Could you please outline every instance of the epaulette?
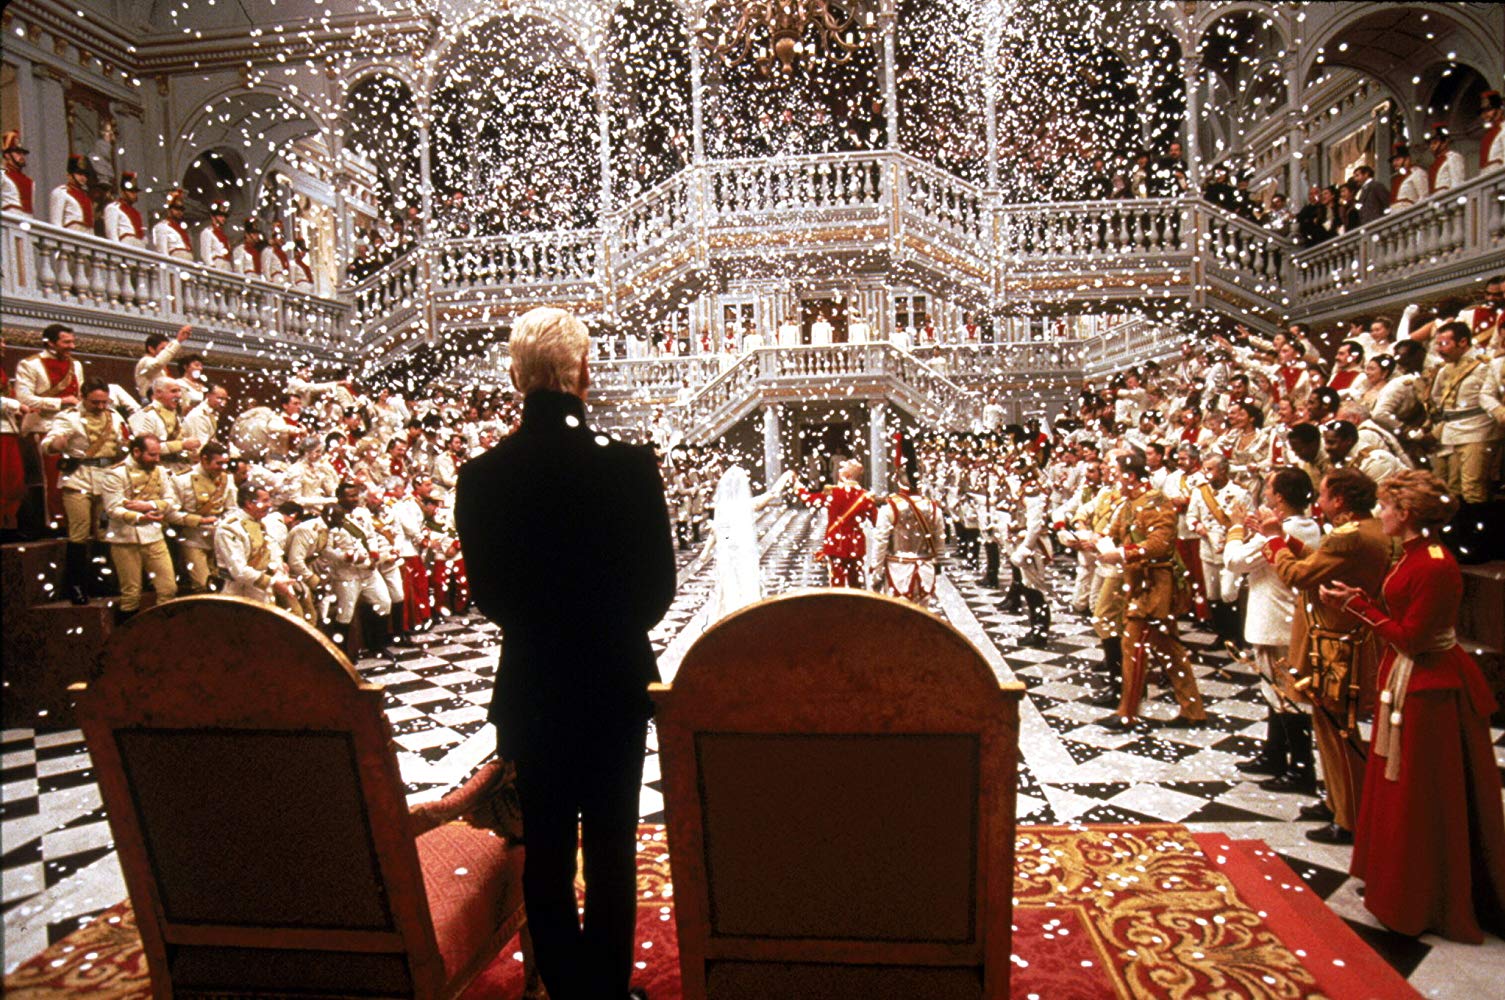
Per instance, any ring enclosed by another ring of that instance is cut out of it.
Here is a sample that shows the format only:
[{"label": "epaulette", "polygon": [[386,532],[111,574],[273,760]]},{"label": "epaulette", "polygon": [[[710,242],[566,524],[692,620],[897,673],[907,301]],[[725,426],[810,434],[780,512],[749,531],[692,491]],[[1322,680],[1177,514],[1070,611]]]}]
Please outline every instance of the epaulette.
[{"label": "epaulette", "polygon": [[1354,521],[1349,521],[1333,530],[1333,534],[1341,534],[1354,532],[1358,530],[1358,523]]},{"label": "epaulette", "polygon": [[1445,550],[1441,545],[1429,545],[1428,552],[1431,558],[1435,560],[1441,560],[1445,559]]}]

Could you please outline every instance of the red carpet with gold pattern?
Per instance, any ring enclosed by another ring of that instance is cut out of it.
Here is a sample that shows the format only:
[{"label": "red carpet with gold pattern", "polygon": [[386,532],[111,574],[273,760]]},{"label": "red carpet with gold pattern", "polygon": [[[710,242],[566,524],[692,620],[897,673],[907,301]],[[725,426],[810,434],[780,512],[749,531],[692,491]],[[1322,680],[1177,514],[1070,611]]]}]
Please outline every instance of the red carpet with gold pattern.
[{"label": "red carpet with gold pattern", "polygon": [[[1176,824],[1019,828],[1017,843],[1013,996],[1065,1000],[1142,997],[1277,997],[1284,998],[1417,996],[1402,978],[1373,953],[1261,843],[1193,833]],[[83,996],[96,1000],[133,1000],[149,996],[147,971],[129,904],[123,902],[5,977],[4,994],[14,1000]],[[680,988],[667,841],[663,826],[643,825],[639,835],[639,953],[634,978],[656,1000],[679,1000]],[[467,991],[466,998],[521,996],[523,982],[521,954],[509,948]]]}]

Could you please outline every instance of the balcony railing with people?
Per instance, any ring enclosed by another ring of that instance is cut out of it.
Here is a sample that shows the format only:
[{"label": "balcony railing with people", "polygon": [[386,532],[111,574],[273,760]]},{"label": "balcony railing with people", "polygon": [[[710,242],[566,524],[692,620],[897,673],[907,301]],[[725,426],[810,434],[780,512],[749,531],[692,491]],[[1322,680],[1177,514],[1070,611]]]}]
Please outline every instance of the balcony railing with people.
[{"label": "balcony railing with people", "polygon": [[0,218],[0,237],[3,241],[3,291],[6,313],[49,322],[68,322],[84,332],[135,338],[149,332],[171,332],[187,322],[223,350],[261,358],[291,349],[312,359],[327,359],[343,354],[349,346],[350,304],[303,293],[284,286],[207,267],[8,212]]},{"label": "balcony railing with people", "polygon": [[1292,296],[1309,313],[1316,313],[1323,302],[1371,302],[1413,289],[1417,279],[1438,283],[1453,278],[1468,283],[1505,265],[1505,171],[1498,170],[1473,178],[1446,193],[1436,195],[1403,212],[1390,214],[1364,227],[1295,254]]}]

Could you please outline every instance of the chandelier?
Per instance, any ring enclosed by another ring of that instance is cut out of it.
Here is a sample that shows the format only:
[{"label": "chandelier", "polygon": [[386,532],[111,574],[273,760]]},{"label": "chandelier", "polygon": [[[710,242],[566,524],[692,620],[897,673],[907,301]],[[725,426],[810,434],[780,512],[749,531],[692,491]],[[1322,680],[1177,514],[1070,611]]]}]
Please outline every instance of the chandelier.
[{"label": "chandelier", "polygon": [[[760,76],[792,75],[798,58],[818,55],[836,65],[847,63],[862,43],[858,25],[858,0],[712,0],[706,11],[706,19],[698,27],[703,42],[730,67],[751,61]],[[730,28],[711,29],[708,22],[713,19],[725,24],[733,13],[736,19]],[[870,11],[863,20],[867,28],[875,22]]]}]

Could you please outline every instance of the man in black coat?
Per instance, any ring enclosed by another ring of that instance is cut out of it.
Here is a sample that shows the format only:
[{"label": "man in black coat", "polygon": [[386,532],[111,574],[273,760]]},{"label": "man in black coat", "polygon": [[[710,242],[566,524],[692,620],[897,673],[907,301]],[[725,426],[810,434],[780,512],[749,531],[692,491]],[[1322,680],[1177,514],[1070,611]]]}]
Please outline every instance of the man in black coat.
[{"label": "man in black coat", "polygon": [[[502,629],[502,654],[489,714],[498,731],[499,754],[515,762],[526,841],[524,896],[539,972],[553,1000],[628,997],[636,914],[636,830],[649,702],[646,687],[659,676],[647,633],[666,612],[675,593],[676,571],[662,481],[652,451],[596,434],[585,425],[589,340],[583,323],[561,309],[539,308],[517,319],[511,335],[512,380],[525,399],[520,429],[460,469],[455,516],[475,605]],[[583,928],[577,916],[574,888],[577,828],[581,838],[587,891]]]},{"label": "man in black coat", "polygon": [[1354,169],[1352,181],[1356,183],[1355,208],[1358,216],[1357,225],[1364,225],[1377,220],[1383,216],[1389,208],[1390,200],[1388,190],[1376,180],[1374,169],[1362,164]]}]

